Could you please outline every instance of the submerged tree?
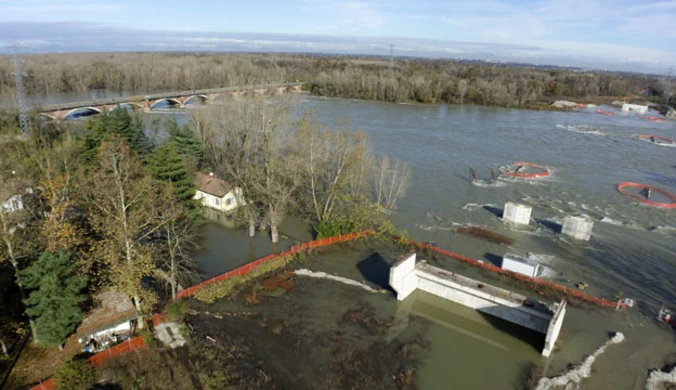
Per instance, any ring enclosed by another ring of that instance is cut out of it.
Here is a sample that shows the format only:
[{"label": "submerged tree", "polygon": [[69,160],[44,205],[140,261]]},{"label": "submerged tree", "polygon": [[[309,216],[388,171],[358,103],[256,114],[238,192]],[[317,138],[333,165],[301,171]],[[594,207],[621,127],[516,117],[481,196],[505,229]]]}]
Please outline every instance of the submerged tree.
[{"label": "submerged tree", "polygon": [[399,162],[392,163],[386,154],[379,160],[375,169],[374,180],[374,187],[376,202],[377,205],[386,209],[394,209],[396,206],[396,202],[401,196],[405,195],[409,182],[409,169],[407,165]]},{"label": "submerged tree", "polygon": [[193,221],[190,211],[181,203],[177,201],[172,201],[166,205],[162,217],[164,224],[157,241],[157,268],[156,273],[170,285],[172,299],[176,299],[176,292],[184,286],[196,282],[199,275],[198,267],[192,255],[197,246],[199,232],[197,227]]},{"label": "submerged tree", "polygon": [[19,277],[23,285],[32,291],[24,301],[27,306],[26,313],[35,320],[35,325],[39,335],[39,343],[47,346],[62,345],[69,334],[73,332],[78,324],[84,317],[80,306],[86,299],[86,295],[82,291],[87,283],[86,278],[76,273],[78,267],[77,263],[72,261],[66,252],[60,251],[54,253],[46,251],[32,264],[19,272]]}]

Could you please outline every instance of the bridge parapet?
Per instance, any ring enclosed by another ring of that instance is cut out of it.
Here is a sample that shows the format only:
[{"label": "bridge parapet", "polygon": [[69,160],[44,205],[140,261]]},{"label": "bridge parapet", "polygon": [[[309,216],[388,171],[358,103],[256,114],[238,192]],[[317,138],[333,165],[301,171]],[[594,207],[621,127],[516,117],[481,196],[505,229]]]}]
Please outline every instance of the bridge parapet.
[{"label": "bridge parapet", "polygon": [[194,101],[194,99],[199,99],[205,102],[211,102],[225,94],[229,94],[234,97],[243,96],[250,92],[257,94],[263,94],[273,90],[279,93],[289,92],[296,93],[301,92],[303,83],[283,83],[279,84],[267,84],[252,86],[231,87],[173,92],[165,92],[145,95],[127,96],[83,102],[69,102],[42,106],[41,115],[51,118],[60,120],[65,118],[75,110],[90,109],[94,112],[101,112],[105,109],[111,110],[119,105],[128,105],[139,108],[150,110],[160,101],[168,101],[177,104],[181,107]]}]

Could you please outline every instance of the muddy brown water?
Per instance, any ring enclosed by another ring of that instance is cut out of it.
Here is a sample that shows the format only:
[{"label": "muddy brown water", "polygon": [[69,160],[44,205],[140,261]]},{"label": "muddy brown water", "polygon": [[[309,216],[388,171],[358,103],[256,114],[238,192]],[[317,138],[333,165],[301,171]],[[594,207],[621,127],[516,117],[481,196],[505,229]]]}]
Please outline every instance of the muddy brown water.
[{"label": "muddy brown water", "polygon": [[[626,342],[611,347],[597,360],[592,377],[583,383],[583,389],[641,389],[647,370],[669,364],[676,346],[673,333],[653,320],[661,303],[676,304],[676,210],[648,207],[621,195],[616,188],[621,181],[637,182],[676,192],[676,149],[638,140],[635,134],[653,134],[673,139],[676,134],[676,122],[652,123],[630,113],[613,117],[596,115],[591,111],[564,113],[463,106],[396,104],[305,97],[299,102],[298,113],[311,108],[328,127],[340,119],[349,119],[353,128],[368,132],[374,151],[408,163],[412,172],[411,187],[391,219],[415,240],[428,241],[464,255],[497,263],[507,251],[537,259],[545,266],[545,277],[572,287],[579,281],[588,283],[587,293],[612,299],[618,292],[638,300],[637,307],[627,312],[570,309],[564,323],[561,341],[550,359],[544,360],[529,341],[451,303],[416,293],[411,313],[432,322],[426,336],[432,347],[416,373],[422,389],[455,388],[478,388],[513,389],[528,363],[537,362],[547,376],[556,374],[598,348],[613,330],[625,332]],[[205,226],[205,251],[197,257],[208,276],[225,271],[280,248],[273,247],[262,236],[251,244],[244,231],[221,225]],[[472,166],[480,177],[489,179],[491,167],[496,171],[516,161],[529,161],[550,168],[552,176],[538,180],[500,179],[496,183],[468,181],[468,168]],[[323,270],[360,280],[359,264],[379,248],[328,253],[323,260],[305,266],[313,270]],[[595,222],[591,241],[582,243],[560,236],[561,223],[566,215],[583,216]],[[500,218],[506,200],[533,206],[532,221],[529,227],[515,228],[504,225]],[[477,225],[514,239],[509,247],[453,232],[453,227]],[[310,237],[308,226],[292,219],[286,222],[289,238],[282,246]],[[394,316],[401,304],[389,297],[373,296],[374,305]],[[323,298],[332,305],[349,304],[338,295]],[[395,250],[381,255],[386,264],[399,255]],[[324,290],[329,282],[317,283],[317,289]],[[176,115],[183,122],[188,116]]]}]

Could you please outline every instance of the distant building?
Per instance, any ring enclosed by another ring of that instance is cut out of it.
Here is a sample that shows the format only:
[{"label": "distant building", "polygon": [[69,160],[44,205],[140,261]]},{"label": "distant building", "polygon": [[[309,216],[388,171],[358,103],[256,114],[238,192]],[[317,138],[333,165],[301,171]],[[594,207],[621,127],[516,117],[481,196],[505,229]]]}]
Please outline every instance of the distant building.
[{"label": "distant building", "polygon": [[199,173],[196,176],[194,183],[196,190],[194,198],[201,201],[201,205],[222,211],[229,211],[246,204],[243,198],[241,188],[233,186],[226,181],[215,177],[212,172],[208,175]]},{"label": "distant building", "polygon": [[629,112],[634,111],[632,112],[637,112],[640,114],[645,114],[648,110],[649,107],[646,105],[640,105],[624,103],[622,106],[622,111],[625,112]]}]

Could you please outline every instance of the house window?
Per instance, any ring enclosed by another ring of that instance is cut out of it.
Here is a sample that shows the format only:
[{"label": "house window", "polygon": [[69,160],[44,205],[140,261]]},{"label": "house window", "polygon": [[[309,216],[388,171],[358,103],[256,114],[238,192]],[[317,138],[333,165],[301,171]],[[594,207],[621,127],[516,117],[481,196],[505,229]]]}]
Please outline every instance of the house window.
[{"label": "house window", "polygon": [[220,199],[216,198],[214,198],[214,205],[219,206],[220,204]]},{"label": "house window", "polygon": [[230,198],[227,198],[226,201],[226,206],[230,206],[233,202],[231,201],[234,199]]}]

